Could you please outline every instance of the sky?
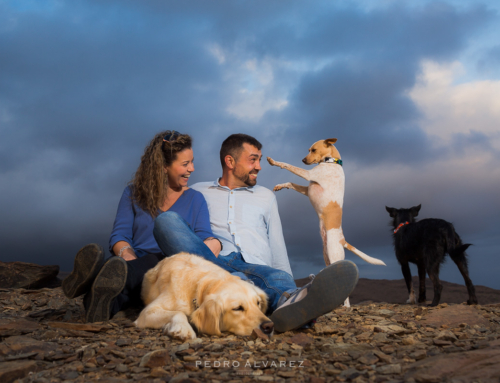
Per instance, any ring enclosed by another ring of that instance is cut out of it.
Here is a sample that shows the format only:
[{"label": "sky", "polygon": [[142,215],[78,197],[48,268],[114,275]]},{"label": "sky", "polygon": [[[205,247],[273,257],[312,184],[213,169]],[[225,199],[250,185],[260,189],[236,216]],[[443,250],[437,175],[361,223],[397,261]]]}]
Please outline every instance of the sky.
[{"label": "sky", "polygon": [[[474,244],[468,250],[472,283],[500,289],[500,225],[496,222],[500,209],[500,24],[500,7],[497,1],[280,1],[56,0],[0,0],[0,260],[60,265],[62,271],[71,271],[75,252],[91,241],[107,248],[119,198],[137,168],[145,146],[158,131],[173,129],[193,136],[196,169],[190,182],[213,181],[222,174],[218,157],[221,142],[232,133],[251,134],[263,144],[263,155],[307,169],[301,161],[311,144],[321,139],[336,138],[346,177],[343,229],[347,241],[362,251],[387,263],[386,267],[367,264],[349,251],[345,256],[358,265],[361,278],[403,279],[394,253],[387,206],[399,208],[422,204],[419,218],[441,218],[453,223],[463,242]],[[295,279],[318,272],[324,265],[317,215],[306,197],[289,189],[276,193],[289,256]],[[282,181],[307,185],[305,180],[264,162],[257,183],[271,189]],[[449,260],[441,269],[442,280],[465,284],[456,266]]]}]

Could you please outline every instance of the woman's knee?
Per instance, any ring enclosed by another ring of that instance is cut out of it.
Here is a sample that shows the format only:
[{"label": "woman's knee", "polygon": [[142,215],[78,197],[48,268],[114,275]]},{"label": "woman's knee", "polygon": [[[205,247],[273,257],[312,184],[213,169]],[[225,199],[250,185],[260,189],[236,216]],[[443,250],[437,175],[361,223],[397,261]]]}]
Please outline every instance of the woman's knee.
[{"label": "woman's knee", "polygon": [[184,221],[180,215],[178,213],[170,211],[165,211],[167,212],[162,213],[156,217],[155,222],[154,221],[155,228],[161,228],[161,226],[167,225],[171,225],[177,223],[183,222]]}]

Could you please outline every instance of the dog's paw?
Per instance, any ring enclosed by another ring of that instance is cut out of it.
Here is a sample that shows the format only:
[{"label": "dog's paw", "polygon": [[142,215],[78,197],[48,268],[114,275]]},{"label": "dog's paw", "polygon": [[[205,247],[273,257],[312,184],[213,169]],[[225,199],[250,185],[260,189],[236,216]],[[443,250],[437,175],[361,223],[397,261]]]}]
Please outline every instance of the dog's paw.
[{"label": "dog's paw", "polygon": [[290,183],[286,183],[284,184],[280,184],[276,185],[273,189],[274,191],[278,191],[283,189],[285,189],[283,188],[288,189],[290,185],[288,184]]},{"label": "dog's paw", "polygon": [[406,302],[408,304],[416,304],[416,302],[415,297],[413,297],[409,298]]},{"label": "dog's paw", "polygon": [[196,334],[192,328],[189,324],[175,323],[167,323],[163,328],[163,332],[170,336],[170,337],[184,341],[196,338]]}]

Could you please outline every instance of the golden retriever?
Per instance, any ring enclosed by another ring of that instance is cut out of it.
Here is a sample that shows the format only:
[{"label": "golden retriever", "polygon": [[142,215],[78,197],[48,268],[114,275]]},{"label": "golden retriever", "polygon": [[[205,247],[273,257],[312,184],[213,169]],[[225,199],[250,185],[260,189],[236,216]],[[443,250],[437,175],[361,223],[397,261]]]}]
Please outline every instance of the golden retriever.
[{"label": "golden retriever", "polygon": [[199,332],[211,335],[219,335],[225,331],[244,336],[252,334],[253,329],[258,328],[270,336],[273,330],[273,323],[264,314],[267,309],[267,296],[261,289],[229,273],[213,263],[193,254],[180,253],[163,260],[155,267],[147,272],[144,278],[141,294],[145,307],[135,322],[136,326],[142,328],[162,328],[169,336],[183,340],[196,338],[196,334],[189,322],[195,326]]}]

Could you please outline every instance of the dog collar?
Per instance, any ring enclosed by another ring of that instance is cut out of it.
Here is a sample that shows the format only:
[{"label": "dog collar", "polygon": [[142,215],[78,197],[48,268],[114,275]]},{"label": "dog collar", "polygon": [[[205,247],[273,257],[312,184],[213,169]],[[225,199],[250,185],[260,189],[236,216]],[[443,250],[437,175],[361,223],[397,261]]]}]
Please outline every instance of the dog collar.
[{"label": "dog collar", "polygon": [[409,222],[407,221],[403,223],[400,223],[396,229],[394,230],[394,234],[396,234],[399,230],[401,228],[405,225],[409,224]]},{"label": "dog collar", "polygon": [[330,157],[325,157],[323,161],[321,162],[328,163],[335,163],[340,165],[341,167],[343,164],[343,163],[341,159],[334,158]]}]

